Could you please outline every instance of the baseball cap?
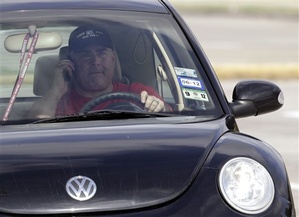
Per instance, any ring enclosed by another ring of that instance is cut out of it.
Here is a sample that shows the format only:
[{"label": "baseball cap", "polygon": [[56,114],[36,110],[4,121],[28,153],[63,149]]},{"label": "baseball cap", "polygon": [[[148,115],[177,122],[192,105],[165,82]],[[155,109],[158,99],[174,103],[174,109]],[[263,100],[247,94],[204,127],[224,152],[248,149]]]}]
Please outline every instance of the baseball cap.
[{"label": "baseball cap", "polygon": [[111,39],[107,31],[104,29],[100,27],[91,25],[83,25],[85,26],[80,26],[73,31],[70,35],[69,40],[69,50],[72,51],[76,51],[81,49],[91,44],[97,44],[102,45],[108,48],[113,48]]}]

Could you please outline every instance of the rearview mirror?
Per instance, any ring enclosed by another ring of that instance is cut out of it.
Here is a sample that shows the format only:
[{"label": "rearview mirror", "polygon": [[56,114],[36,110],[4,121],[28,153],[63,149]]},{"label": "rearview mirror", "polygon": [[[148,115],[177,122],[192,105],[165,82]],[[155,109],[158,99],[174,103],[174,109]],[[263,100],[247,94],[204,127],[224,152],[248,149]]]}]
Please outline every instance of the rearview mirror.
[{"label": "rearview mirror", "polygon": [[230,104],[233,113],[236,118],[251,116],[255,116],[271,112],[277,110],[282,107],[284,101],[284,97],[282,92],[280,88],[274,84],[270,82],[264,81],[255,81],[252,80],[248,81],[243,81],[238,83],[235,87],[233,93],[233,100]]},{"label": "rearview mirror", "polygon": [[[59,48],[62,44],[63,40],[62,36],[58,33],[54,32],[40,32],[39,35],[36,46],[35,47],[35,52],[47,50],[51,50]],[[24,38],[26,34],[27,33],[22,33],[24,34],[17,34],[11,35],[6,38],[4,42],[4,46],[7,51],[13,53],[17,53],[21,52],[21,50]],[[32,36],[29,40],[28,44],[30,45],[32,40]],[[28,45],[27,50],[28,51],[29,47]]]}]

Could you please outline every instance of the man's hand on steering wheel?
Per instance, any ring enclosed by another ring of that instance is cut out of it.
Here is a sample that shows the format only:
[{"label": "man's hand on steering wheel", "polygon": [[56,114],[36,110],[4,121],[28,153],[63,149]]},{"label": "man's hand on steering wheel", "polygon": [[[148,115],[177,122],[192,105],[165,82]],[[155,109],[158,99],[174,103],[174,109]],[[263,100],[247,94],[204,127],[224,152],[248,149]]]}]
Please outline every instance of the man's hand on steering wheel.
[{"label": "man's hand on steering wheel", "polygon": [[164,108],[164,102],[158,98],[152,95],[149,95],[146,91],[142,91],[140,95],[141,101],[144,105],[144,109],[149,112],[159,112],[163,110]]},{"label": "man's hand on steering wheel", "polygon": [[136,103],[124,102],[119,102],[113,103],[108,107],[111,109],[125,110],[129,109],[136,111],[136,108],[138,111],[157,112],[164,111],[164,102],[154,96],[150,95],[145,91],[142,91],[140,95],[135,93],[127,92],[113,92],[98,96],[98,97],[94,98],[88,102],[81,108],[80,113],[83,113],[91,111],[94,108],[102,103],[112,100],[121,99],[135,102]]}]

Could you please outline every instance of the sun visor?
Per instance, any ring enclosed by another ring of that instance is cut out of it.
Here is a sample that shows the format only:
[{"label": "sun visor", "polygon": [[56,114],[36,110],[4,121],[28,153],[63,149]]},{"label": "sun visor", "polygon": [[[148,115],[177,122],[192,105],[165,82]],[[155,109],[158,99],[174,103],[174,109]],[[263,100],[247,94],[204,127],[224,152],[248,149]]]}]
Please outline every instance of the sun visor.
[{"label": "sun visor", "polygon": [[[58,33],[54,32],[40,32],[39,35],[37,43],[35,49],[36,52],[40,51],[57,49],[58,48],[62,45],[63,41],[63,40],[62,36]],[[5,49],[9,52],[14,53],[19,53],[21,50],[24,38],[26,34],[17,34],[15,35],[11,35],[6,38],[4,44]],[[28,51],[32,40],[31,36],[27,45],[27,51]]]}]

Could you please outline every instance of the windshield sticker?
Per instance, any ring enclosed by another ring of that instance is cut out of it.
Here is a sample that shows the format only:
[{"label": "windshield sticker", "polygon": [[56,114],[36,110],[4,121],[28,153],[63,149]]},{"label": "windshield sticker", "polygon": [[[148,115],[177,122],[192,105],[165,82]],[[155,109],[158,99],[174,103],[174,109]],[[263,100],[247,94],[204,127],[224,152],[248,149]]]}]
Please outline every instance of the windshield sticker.
[{"label": "windshield sticker", "polygon": [[204,89],[202,85],[200,80],[191,79],[183,77],[178,77],[178,81],[179,79],[180,86],[192,88],[197,89],[204,90]]},{"label": "windshield sticker", "polygon": [[196,90],[194,89],[182,88],[183,93],[185,98],[197,100],[209,102],[209,100],[206,92],[204,91]]},{"label": "windshield sticker", "polygon": [[195,70],[194,69],[182,68],[178,67],[174,67],[174,69],[177,75],[180,76],[184,76],[189,77],[198,78],[198,76]]}]

